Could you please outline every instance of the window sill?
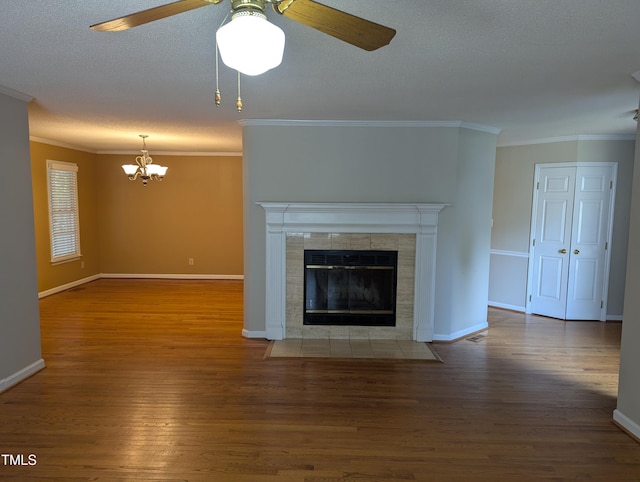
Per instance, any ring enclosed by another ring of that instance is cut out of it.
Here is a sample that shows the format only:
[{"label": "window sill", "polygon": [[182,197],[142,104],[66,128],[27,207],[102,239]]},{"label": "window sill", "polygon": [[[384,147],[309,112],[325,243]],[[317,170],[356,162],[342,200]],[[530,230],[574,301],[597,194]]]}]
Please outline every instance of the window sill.
[{"label": "window sill", "polygon": [[73,255],[68,257],[67,257],[50,261],[51,266],[54,266],[71,262],[81,260],[82,256],[83,255]]}]

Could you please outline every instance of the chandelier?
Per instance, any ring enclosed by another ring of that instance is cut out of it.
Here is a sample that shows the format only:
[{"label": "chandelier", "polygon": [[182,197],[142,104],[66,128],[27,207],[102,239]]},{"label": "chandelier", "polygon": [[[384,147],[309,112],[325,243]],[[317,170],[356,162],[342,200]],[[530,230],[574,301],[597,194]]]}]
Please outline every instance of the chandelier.
[{"label": "chandelier", "polygon": [[135,158],[136,164],[128,164],[122,165],[123,170],[130,180],[134,181],[139,177],[141,178],[144,186],[146,186],[149,180],[163,180],[168,168],[154,163],[148,152],[145,140],[149,135],[141,135],[138,136],[141,137],[143,142],[143,146],[141,150],[141,155]]}]

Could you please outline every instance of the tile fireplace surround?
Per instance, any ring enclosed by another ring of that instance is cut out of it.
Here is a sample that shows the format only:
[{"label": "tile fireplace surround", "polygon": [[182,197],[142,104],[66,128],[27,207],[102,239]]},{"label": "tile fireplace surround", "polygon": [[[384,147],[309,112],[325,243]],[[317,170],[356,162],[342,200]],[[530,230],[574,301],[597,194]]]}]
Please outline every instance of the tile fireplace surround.
[{"label": "tile fireplace surround", "polygon": [[[266,213],[266,334],[268,339],[277,340],[288,338],[358,338],[432,341],[434,329],[435,263],[438,214],[447,204],[405,203],[308,203],[260,202]],[[395,327],[327,326],[306,326],[302,325],[303,311],[303,249],[389,249],[398,251],[398,273]]]}]

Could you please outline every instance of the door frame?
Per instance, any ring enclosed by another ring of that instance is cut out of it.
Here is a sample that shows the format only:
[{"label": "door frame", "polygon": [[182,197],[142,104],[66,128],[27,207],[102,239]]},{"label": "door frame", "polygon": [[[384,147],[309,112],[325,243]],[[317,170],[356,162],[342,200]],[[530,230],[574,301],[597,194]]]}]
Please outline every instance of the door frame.
[{"label": "door frame", "polygon": [[617,181],[617,162],[563,162],[561,163],[539,163],[535,164],[533,188],[531,220],[529,246],[527,284],[527,291],[525,303],[525,313],[531,314],[531,303],[533,288],[533,267],[535,246],[534,245],[534,238],[536,231],[536,226],[538,195],[539,191],[536,186],[540,179],[540,172],[542,168],[591,167],[612,167],[612,186],[610,190],[610,199],[605,251],[604,264],[604,269],[602,293],[602,303],[600,311],[600,321],[606,321],[608,293],[610,272],[611,244],[613,228],[614,215]]}]

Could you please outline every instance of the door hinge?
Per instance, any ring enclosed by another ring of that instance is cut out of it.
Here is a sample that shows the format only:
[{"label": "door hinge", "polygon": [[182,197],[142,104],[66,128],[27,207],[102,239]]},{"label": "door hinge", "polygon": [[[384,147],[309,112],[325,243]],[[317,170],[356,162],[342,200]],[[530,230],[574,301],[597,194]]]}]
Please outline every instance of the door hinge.
[{"label": "door hinge", "polygon": [[533,301],[532,300],[532,295],[529,295],[529,302]]},{"label": "door hinge", "polygon": [[540,182],[537,182],[536,189],[539,190],[540,186]]},{"label": "door hinge", "polygon": [[610,190],[612,190],[613,186],[613,182],[611,179],[610,184]]},{"label": "door hinge", "polygon": [[605,242],[605,250],[609,249],[608,248],[608,242],[609,241]]},{"label": "door hinge", "polygon": [[532,242],[532,246],[535,246],[535,241],[537,240],[533,239]]},{"label": "door hinge", "polygon": [[601,301],[601,305],[600,307],[602,310],[603,306],[603,301]]}]

